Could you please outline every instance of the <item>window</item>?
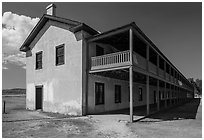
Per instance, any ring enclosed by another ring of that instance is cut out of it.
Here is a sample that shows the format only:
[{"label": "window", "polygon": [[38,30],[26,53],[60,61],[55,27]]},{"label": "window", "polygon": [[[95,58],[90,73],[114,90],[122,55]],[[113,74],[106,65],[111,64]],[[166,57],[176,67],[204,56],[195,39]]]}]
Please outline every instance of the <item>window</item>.
[{"label": "window", "polygon": [[36,54],[36,69],[42,69],[42,51],[37,53]]},{"label": "window", "polygon": [[139,101],[142,101],[143,100],[142,89],[143,88],[139,88]]},{"label": "window", "polygon": [[115,85],[115,103],[121,103],[121,86],[119,85]]},{"label": "window", "polygon": [[95,83],[95,103],[96,105],[103,104],[104,104],[104,83]]},{"label": "window", "polygon": [[63,65],[64,63],[64,44],[57,46],[56,49],[56,65]]},{"label": "window", "polygon": [[96,56],[104,55],[104,48],[100,47],[101,46],[96,45]]}]

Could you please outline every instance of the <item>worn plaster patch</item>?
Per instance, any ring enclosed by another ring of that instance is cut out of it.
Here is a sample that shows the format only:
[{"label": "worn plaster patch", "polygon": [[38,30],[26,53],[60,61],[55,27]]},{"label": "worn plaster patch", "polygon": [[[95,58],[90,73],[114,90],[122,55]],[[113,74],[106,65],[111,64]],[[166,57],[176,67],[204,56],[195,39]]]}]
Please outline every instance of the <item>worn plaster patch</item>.
[{"label": "worn plaster patch", "polygon": [[80,103],[74,100],[71,100],[71,101],[63,103],[56,103],[44,102],[44,111],[52,112],[57,113],[59,113],[71,115],[80,115],[82,114],[81,105]]}]

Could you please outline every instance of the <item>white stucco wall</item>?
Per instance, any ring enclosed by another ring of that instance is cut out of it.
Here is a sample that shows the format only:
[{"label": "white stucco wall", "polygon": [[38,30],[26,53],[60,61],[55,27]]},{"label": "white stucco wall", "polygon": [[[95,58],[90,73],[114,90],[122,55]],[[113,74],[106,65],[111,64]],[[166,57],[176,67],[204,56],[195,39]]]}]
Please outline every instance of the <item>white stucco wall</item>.
[{"label": "white stucco wall", "polygon": [[[109,78],[100,76],[94,75],[89,74],[88,95],[88,113],[91,114],[97,113],[114,110],[123,109],[128,108],[129,106],[129,99],[128,101],[129,95],[129,89],[128,91],[129,82],[127,81]],[[133,105],[136,106],[146,105],[146,86],[142,84],[134,83],[133,92]],[[104,83],[104,89],[105,103],[102,105],[95,105],[95,82],[99,82]],[[121,85],[121,103],[115,103],[115,85]],[[153,97],[154,95],[153,91],[156,90],[156,87],[150,86],[150,104],[152,104],[154,100]],[[143,100],[141,101],[139,101],[139,88],[142,88],[143,94]]]},{"label": "white stucco wall", "polygon": [[[43,85],[43,109],[44,111],[64,113],[65,114],[81,114],[82,92],[82,40],[76,39],[82,35],[78,34],[74,34],[68,30],[69,26],[59,23],[52,21],[48,21],[41,31],[39,33],[29,47],[33,48],[31,52],[31,56],[28,56],[26,61],[27,63],[27,69],[26,73],[27,81],[27,86],[26,107],[29,109],[35,109],[35,86],[39,85]],[[55,65],[56,49],[55,47],[62,44],[65,44],[65,64],[57,66]],[[38,51],[43,51],[42,63],[42,69],[38,70],[35,70],[36,52],[40,52]],[[29,52],[26,53],[29,55]]]}]

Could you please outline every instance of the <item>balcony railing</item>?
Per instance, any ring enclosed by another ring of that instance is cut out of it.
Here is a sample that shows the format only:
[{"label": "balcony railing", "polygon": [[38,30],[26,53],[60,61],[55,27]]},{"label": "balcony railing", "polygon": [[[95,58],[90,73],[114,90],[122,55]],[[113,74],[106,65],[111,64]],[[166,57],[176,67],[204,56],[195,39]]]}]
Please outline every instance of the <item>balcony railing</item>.
[{"label": "balcony railing", "polygon": [[112,68],[116,67],[125,66],[130,64],[130,51],[128,50],[126,51],[125,51],[114,53],[109,54],[105,55],[98,56],[94,57],[91,58],[91,70],[101,69],[108,68]]}]

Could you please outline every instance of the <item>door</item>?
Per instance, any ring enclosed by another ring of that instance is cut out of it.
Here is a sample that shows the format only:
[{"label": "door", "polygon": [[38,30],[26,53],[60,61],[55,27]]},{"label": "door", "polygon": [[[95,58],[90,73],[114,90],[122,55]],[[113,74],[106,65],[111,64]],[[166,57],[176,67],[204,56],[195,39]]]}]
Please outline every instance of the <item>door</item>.
[{"label": "door", "polygon": [[43,90],[43,86],[36,86],[36,111],[38,109],[42,109],[42,101],[43,97],[42,99]]}]

